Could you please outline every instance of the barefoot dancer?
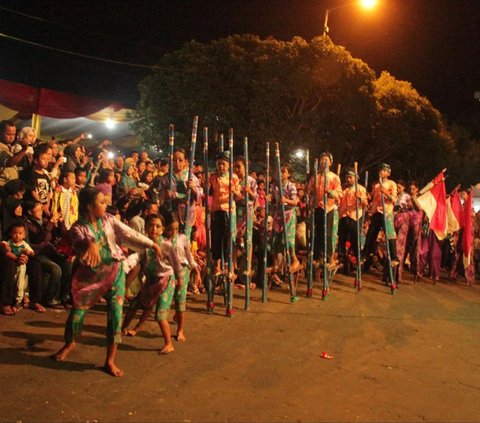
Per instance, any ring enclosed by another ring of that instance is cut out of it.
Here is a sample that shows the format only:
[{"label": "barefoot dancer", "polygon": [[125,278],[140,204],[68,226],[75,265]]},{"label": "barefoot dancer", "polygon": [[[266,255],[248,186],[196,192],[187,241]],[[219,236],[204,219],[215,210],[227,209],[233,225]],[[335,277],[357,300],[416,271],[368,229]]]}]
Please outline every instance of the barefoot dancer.
[{"label": "barefoot dancer", "polygon": [[114,361],[118,345],[121,341],[121,324],[123,304],[125,289],[125,275],[121,262],[125,257],[116,240],[128,242],[130,247],[140,249],[149,247],[153,249],[157,256],[161,255],[160,247],[147,238],[122,223],[113,216],[106,213],[106,203],[105,196],[96,188],[88,188],[82,190],[79,195],[79,220],[72,226],[71,233],[73,248],[80,261],[72,278],[72,293],[73,307],[65,325],[65,345],[52,357],[58,361],[63,361],[75,347],[75,337],[81,333],[86,312],[93,305],[101,298],[105,297],[107,304],[107,351],[104,369],[108,374],[118,377],[123,375],[123,371],[117,367]]},{"label": "barefoot dancer", "polygon": [[[165,340],[165,345],[162,349],[162,353],[173,351],[168,321],[163,318],[163,295],[170,286],[174,286],[174,279],[180,280],[182,273],[182,269],[174,247],[171,242],[163,239],[162,234],[164,230],[163,216],[153,214],[146,217],[146,231],[149,238],[161,247],[162,254],[162,258],[158,261],[153,250],[147,249],[145,253],[141,255],[140,260],[142,272],[146,277],[146,281],[140,292],[131,305],[125,317],[122,329],[124,334],[131,336],[135,336],[141,328],[151,312],[156,304],[156,317],[162,316],[160,321],[157,319]],[[143,312],[134,330],[128,328],[138,309],[142,309]],[[172,294],[167,292],[166,298],[170,297],[170,304]]]}]

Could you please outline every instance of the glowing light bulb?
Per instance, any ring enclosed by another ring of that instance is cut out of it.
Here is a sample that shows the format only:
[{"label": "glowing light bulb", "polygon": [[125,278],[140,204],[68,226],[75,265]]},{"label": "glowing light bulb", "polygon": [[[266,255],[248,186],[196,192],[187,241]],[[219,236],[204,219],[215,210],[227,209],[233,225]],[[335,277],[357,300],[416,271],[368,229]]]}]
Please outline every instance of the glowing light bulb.
[{"label": "glowing light bulb", "polygon": [[109,129],[114,129],[116,124],[114,120],[110,118],[108,118],[105,122],[106,127]]}]

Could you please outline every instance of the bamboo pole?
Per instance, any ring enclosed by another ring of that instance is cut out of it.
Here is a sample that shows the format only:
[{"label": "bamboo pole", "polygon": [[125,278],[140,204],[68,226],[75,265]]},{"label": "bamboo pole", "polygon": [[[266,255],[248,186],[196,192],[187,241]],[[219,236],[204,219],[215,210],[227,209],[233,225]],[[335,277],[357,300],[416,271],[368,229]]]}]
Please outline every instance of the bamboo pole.
[{"label": "bamboo pole", "polygon": [[266,144],[266,193],[265,210],[264,233],[264,240],[263,263],[263,275],[262,298],[262,302],[265,303],[267,299],[267,292],[268,284],[267,269],[268,247],[268,209],[269,203],[268,199],[269,193],[270,167],[270,147],[268,141]]},{"label": "bamboo pole", "polygon": [[[170,123],[169,128],[169,189],[172,194],[173,191],[173,166],[174,144],[174,125]],[[170,196],[169,201],[169,207],[171,211],[173,207],[173,200],[172,196]]]},{"label": "bamboo pole", "polygon": [[244,192],[246,212],[246,226],[244,243],[245,247],[246,262],[245,285],[245,310],[249,310],[250,294],[250,272],[251,262],[250,258],[251,244],[251,239],[249,235],[249,226],[251,217],[250,216],[249,196],[248,187],[249,168],[248,159],[248,139],[246,136],[244,139],[244,153],[245,165]]},{"label": "bamboo pole", "polygon": [[206,274],[207,296],[207,312],[212,313],[214,309],[214,299],[215,287],[213,284],[211,266],[212,262],[211,251],[211,219],[209,201],[209,172],[208,149],[208,129],[206,126],[203,130],[203,137],[204,143],[203,147],[204,161],[205,189],[205,216],[206,238],[206,251],[207,261]]},{"label": "bamboo pole", "polygon": [[[188,175],[187,186],[193,177],[193,170],[195,154],[198,125],[198,116],[194,116],[192,129],[191,144],[190,149],[189,168]],[[191,206],[191,194],[192,190],[191,188],[187,188],[187,201],[185,213],[185,228],[184,232],[186,236],[188,241],[190,242],[190,238],[192,226],[189,218]]]},{"label": "bamboo pole", "polygon": [[314,274],[313,269],[314,246],[315,240],[315,210],[317,199],[318,165],[318,159],[314,159],[313,180],[313,193],[310,208],[309,214],[310,220],[308,223],[310,223],[310,235],[307,266],[307,297],[312,297],[313,295]]},{"label": "bamboo pole", "polygon": [[356,267],[356,274],[354,286],[359,292],[362,288],[361,261],[360,228],[360,224],[359,219],[360,219],[358,199],[358,162],[354,162],[355,184],[355,202],[356,224],[357,247],[356,256],[357,260]]},{"label": "bamboo pole", "polygon": [[227,287],[226,291],[227,295],[226,308],[226,315],[231,318],[233,314],[233,274],[234,270],[233,265],[233,235],[234,231],[233,224],[233,191],[232,187],[233,173],[233,145],[234,141],[233,132],[233,128],[230,128],[229,133],[229,151],[230,155],[229,178],[229,236],[228,272],[228,276],[226,279],[226,283]]}]

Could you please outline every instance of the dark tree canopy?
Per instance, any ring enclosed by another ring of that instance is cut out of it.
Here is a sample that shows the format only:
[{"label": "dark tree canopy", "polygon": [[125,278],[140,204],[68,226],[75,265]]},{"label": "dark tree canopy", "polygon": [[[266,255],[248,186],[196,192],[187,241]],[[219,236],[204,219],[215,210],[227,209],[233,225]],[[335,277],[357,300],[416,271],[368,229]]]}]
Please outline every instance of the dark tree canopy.
[{"label": "dark tree canopy", "polygon": [[208,126],[212,145],[215,135],[221,133],[227,134],[229,126],[235,129],[235,149],[241,152],[243,136],[248,136],[252,161],[264,162],[265,141],[280,141],[283,157],[299,148],[309,149],[311,158],[327,149],[345,166],[358,161],[360,170],[373,169],[383,161],[392,162],[395,176],[428,180],[444,167],[448,167],[456,155],[456,145],[445,126],[442,115],[407,82],[399,81],[384,71],[379,78],[363,61],[353,58],[347,50],[332,43],[328,37],[318,37],[309,42],[298,37],[286,42],[249,35],[237,35],[204,44],[192,41],[179,50],[163,57],[154,73],[140,84],[141,98],[137,110],[139,120],[133,126],[145,143],[166,146],[168,138],[168,125],[173,122],[176,127],[176,141],[188,147],[193,115],[200,115],[199,127]]}]

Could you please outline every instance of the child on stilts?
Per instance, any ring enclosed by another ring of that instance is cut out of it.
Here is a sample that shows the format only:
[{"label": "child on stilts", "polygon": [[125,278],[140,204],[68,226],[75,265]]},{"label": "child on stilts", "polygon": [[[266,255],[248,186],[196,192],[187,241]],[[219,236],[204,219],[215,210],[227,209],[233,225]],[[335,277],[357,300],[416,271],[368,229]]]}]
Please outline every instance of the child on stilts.
[{"label": "child on stilts", "polygon": [[[271,188],[271,193],[269,196],[274,205],[273,222],[272,250],[273,254],[273,265],[276,272],[272,277],[272,284],[276,286],[281,286],[282,282],[277,273],[280,272],[280,259],[282,255],[284,256],[286,247],[289,250],[291,259],[291,268],[284,271],[294,273],[300,269],[300,263],[296,255],[295,245],[296,214],[294,209],[298,204],[299,200],[297,194],[297,189],[295,184],[289,180],[292,174],[291,166],[287,163],[280,165],[281,181],[275,180]],[[281,207],[282,201],[285,207],[285,222],[283,221]],[[282,186],[283,190],[283,198],[280,198],[279,182]],[[287,245],[284,245],[283,235],[283,231],[286,231]]]},{"label": "child on stilts", "polygon": [[[242,276],[239,283],[244,284],[243,276],[247,269],[247,260],[251,261],[253,248],[250,248],[249,256],[247,259],[245,252],[246,249],[244,243],[246,233],[250,245],[252,245],[254,214],[255,204],[257,200],[257,183],[254,178],[246,174],[245,158],[239,155],[234,162],[234,170],[239,179],[239,183],[242,191],[241,197],[236,202],[237,209],[236,236],[236,249],[237,265]],[[247,208],[245,197],[246,197],[246,191],[248,191],[249,200]],[[250,288],[254,288],[257,286],[251,281]],[[249,216],[247,227],[247,212]],[[242,252],[240,259],[238,252]]]},{"label": "child on stilts", "polygon": [[[316,204],[313,205],[314,209],[315,229],[314,259],[318,264],[320,259],[324,254],[324,215],[326,206],[327,224],[327,244],[326,248],[327,252],[328,267],[334,267],[336,263],[334,252],[337,239],[338,227],[338,205],[342,197],[342,190],[340,177],[326,168],[330,169],[333,164],[333,157],[331,153],[327,152],[323,152],[319,158],[319,171],[316,176],[317,180],[316,185],[317,189],[315,197],[313,194],[314,185],[313,177],[310,183],[309,189],[311,198],[316,198]],[[325,186],[327,193],[327,205],[324,204]]]},{"label": "child on stilts", "polygon": [[[231,216],[229,216],[229,190],[230,178],[229,173],[230,161],[230,155],[227,150],[218,154],[216,163],[217,167],[217,171],[210,176],[209,181],[210,187],[209,192],[212,197],[211,236],[212,259],[214,264],[214,270],[213,275],[217,276],[222,273],[221,265],[222,253],[224,261],[228,263],[229,252],[228,250],[229,240],[235,238],[236,218],[235,201],[241,197],[239,180],[237,175],[233,174],[231,185],[234,199]],[[230,217],[233,221],[233,225],[230,225]]]}]

